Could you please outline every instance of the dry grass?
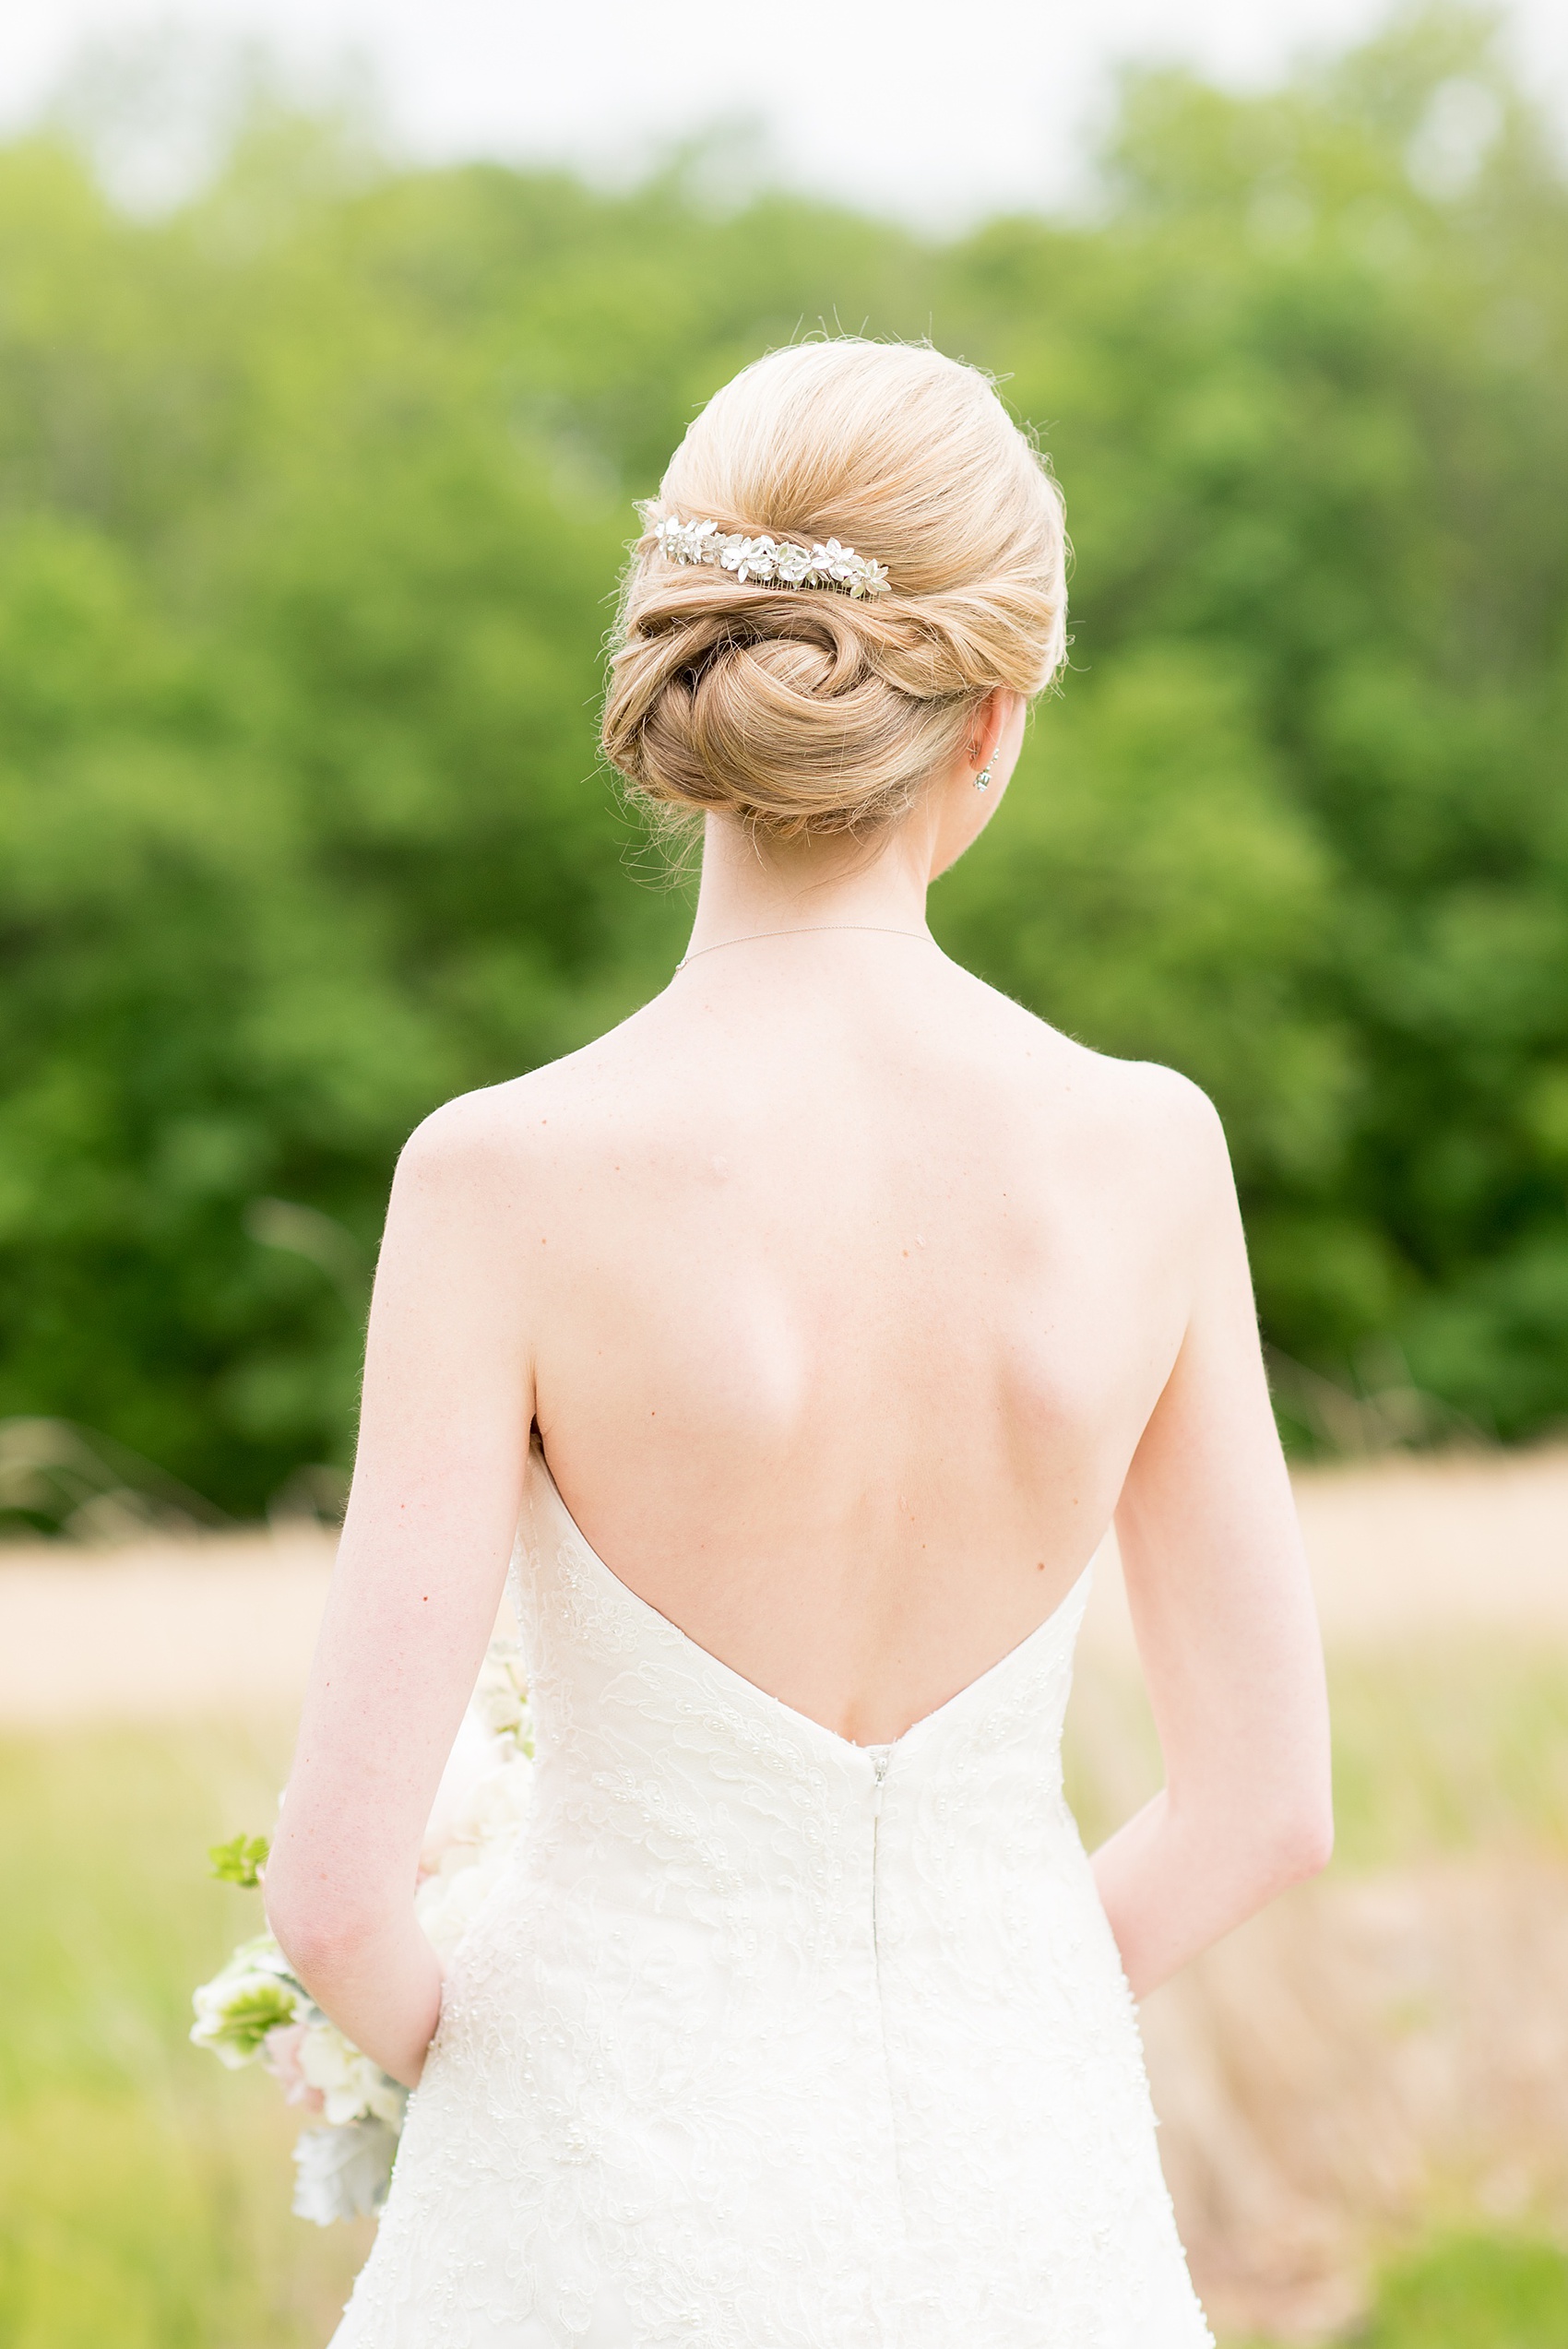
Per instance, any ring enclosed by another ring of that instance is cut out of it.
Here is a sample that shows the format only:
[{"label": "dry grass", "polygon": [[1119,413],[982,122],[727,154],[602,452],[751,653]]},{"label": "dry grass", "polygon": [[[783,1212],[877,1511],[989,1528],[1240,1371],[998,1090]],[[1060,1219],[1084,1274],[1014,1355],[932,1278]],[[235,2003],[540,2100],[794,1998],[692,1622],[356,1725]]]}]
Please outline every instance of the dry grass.
[{"label": "dry grass", "polygon": [[[1309,2341],[1339,2331],[1365,2311],[1372,2277],[1402,2246],[1467,2224],[1568,2238],[1568,1643],[1506,1635],[1464,1640],[1453,1633],[1331,1654],[1340,1849],[1327,1876],[1278,1902],[1146,2003],[1143,2024],[1167,2170],[1200,2292],[1221,2330]],[[1069,1721],[1069,1788],[1091,1841],[1158,1784],[1158,1756],[1141,1690],[1125,1662],[1100,1651],[1086,1655]]]},{"label": "dry grass", "polygon": [[1396,2246],[1456,2224],[1486,2223],[1563,2235],[1568,2218],[1568,1866],[1474,1857],[1324,1882],[1289,1896],[1208,1954],[1146,2009],[1146,2046],[1163,2127],[1162,2150],[1196,2277],[1216,2325],[1310,2339],[1361,2312],[1370,2272]]}]

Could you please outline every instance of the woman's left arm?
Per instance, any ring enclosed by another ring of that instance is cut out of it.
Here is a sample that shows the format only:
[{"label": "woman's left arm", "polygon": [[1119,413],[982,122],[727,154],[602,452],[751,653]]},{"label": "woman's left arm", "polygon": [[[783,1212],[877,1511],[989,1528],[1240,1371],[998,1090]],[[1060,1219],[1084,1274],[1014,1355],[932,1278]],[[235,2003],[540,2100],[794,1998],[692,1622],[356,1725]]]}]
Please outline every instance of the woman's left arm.
[{"label": "woman's left arm", "polygon": [[1095,1853],[1095,1876],[1134,1990],[1140,1998],[1279,1892],[1325,1865],[1333,1844],[1330,1744],[1323,1656],[1307,1564],[1266,1382],[1239,1207],[1219,1121],[1201,1095],[1189,1087],[1175,1096],[1163,1138],[1162,1178],[1191,1203],[1192,1301],[1183,1343],[1128,1469],[1115,1518],[1127,1596],[1166,1769],[1166,1786]]},{"label": "woman's left arm", "polygon": [[440,2013],[439,1962],[414,1917],[418,1856],[434,1795],[493,1630],[519,1513],[534,1406],[529,1299],[520,1242],[517,1136],[505,1133],[492,1096],[477,1095],[440,1110],[410,1137],[395,1177],[370,1316],[358,1451],[350,1503],[306,1695],[296,1755],[264,1884],[269,1924],[308,1991],[358,2047],[407,2085],[416,2082]]}]

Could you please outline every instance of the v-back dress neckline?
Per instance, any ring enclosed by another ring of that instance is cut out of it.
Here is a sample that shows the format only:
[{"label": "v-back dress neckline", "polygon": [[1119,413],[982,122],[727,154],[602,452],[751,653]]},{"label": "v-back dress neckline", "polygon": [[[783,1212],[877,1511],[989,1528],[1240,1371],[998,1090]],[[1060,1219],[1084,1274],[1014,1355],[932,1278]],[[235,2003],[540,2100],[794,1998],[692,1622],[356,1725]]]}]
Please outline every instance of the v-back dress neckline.
[{"label": "v-back dress neckline", "polygon": [[753,1701],[826,1740],[842,1754],[891,1756],[906,1748],[909,1741],[952,1719],[956,1713],[996,1693],[1004,1681],[1049,1642],[1049,1635],[1071,1623],[1075,1631],[1091,1585],[1097,1550],[1051,1613],[1035,1629],[952,1695],[910,1724],[894,1739],[864,1743],[847,1738],[769,1691],[697,1642],[612,1569],[588,1539],[564,1498],[536,1434],[530,1445],[529,1476],[540,1479],[566,1535],[584,1562],[611,1586],[613,1596],[657,1624]]}]

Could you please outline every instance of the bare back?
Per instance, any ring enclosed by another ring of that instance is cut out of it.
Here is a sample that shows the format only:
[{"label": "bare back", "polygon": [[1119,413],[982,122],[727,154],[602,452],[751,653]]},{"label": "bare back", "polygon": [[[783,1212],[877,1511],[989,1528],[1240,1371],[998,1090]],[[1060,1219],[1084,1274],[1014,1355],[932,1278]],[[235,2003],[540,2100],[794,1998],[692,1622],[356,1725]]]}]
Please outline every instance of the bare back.
[{"label": "bare back", "polygon": [[648,1008],[588,1050],[464,1106],[517,1160],[517,1263],[534,1267],[529,1298],[538,1427],[563,1495],[593,1547],[621,1578],[706,1648],[793,1707],[862,1742],[894,1737],[992,1665],[1054,1610],[1104,1535],[1136,1444],[1175,1360],[1189,1313],[1209,1120],[1200,1096],[1167,1071],[1104,1060],[1070,1042],[914,938],[838,935],[749,941],[692,962]]},{"label": "bare back", "polygon": [[645,1011],[573,1058],[438,1110],[399,1158],[371,1308],[356,1472],[267,1893],[272,1925],[326,2012],[401,2081],[418,2080],[443,1998],[440,1969],[413,1902],[422,1838],[495,1619],[537,1427],[566,1505],[605,1567],[702,1649],[841,1739],[886,1747],[1009,1655],[1060,1607],[1113,1517],[1168,1783],[1094,1857],[1094,1882],[1129,1979],[1140,1993],[1325,1856],[1329,1828],[1326,1712],[1311,1591],[1265,1378],[1239,1210],[1218,1118],[1183,1078],[1087,1052],[947,962],[925,931],[926,893],[994,816],[1021,753],[1029,707],[1065,659],[1065,547],[1061,493],[987,379],[929,349],[849,340],[793,345],[744,370],[693,421],[629,558],[601,724],[604,753],[645,802],[702,818],[703,866],[688,959]]}]

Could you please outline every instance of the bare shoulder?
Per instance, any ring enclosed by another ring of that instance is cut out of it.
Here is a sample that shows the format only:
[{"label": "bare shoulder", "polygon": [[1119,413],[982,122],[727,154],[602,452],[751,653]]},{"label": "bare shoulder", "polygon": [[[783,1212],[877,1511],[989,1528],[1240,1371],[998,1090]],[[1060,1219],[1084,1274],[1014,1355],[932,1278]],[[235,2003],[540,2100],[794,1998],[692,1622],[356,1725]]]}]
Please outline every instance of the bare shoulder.
[{"label": "bare shoulder", "polygon": [[489,1197],[514,1202],[531,1171],[543,1166],[551,1148],[552,1119],[559,1134],[572,1089],[555,1078],[560,1063],[454,1097],[428,1115],[410,1136],[398,1157],[394,1193],[422,1192],[449,1203],[459,1196],[480,1204]]},{"label": "bare shoulder", "polygon": [[1010,1058],[1018,1053],[1042,1107],[1070,1124],[1077,1148],[1134,1181],[1146,1180],[1167,1197],[1176,1196],[1195,1203],[1222,1201],[1233,1192],[1228,1150],[1220,1117],[1206,1093],[1180,1072],[1158,1062],[1120,1059],[1088,1048],[1008,1000],[997,997],[997,1036]]},{"label": "bare shoulder", "polygon": [[1084,1067],[1083,1089],[1125,1133],[1170,1166],[1189,1167],[1198,1175],[1228,1158],[1221,1119],[1210,1098],[1197,1085],[1178,1071],[1158,1062],[1124,1061],[1074,1044],[1069,1048]]},{"label": "bare shoulder", "polygon": [[614,1048],[623,1031],[619,1028],[574,1053],[503,1082],[457,1096],[428,1115],[410,1136],[398,1158],[398,1185],[419,1185],[445,1194],[494,1195],[511,1206],[546,1172],[559,1173],[576,1145],[604,1139],[600,1129],[625,1092],[627,1075],[636,1062]]},{"label": "bare shoulder", "polygon": [[1205,1091],[1180,1073],[1159,1063],[1125,1062],[1086,1051],[1083,1058],[1093,1065],[1087,1084],[1103,1100],[1104,1131],[1114,1139],[1115,1171],[1123,1197],[1147,1232],[1160,1234],[1174,1261],[1195,1268],[1230,1256],[1240,1231],[1240,1212],[1221,1118]]}]

